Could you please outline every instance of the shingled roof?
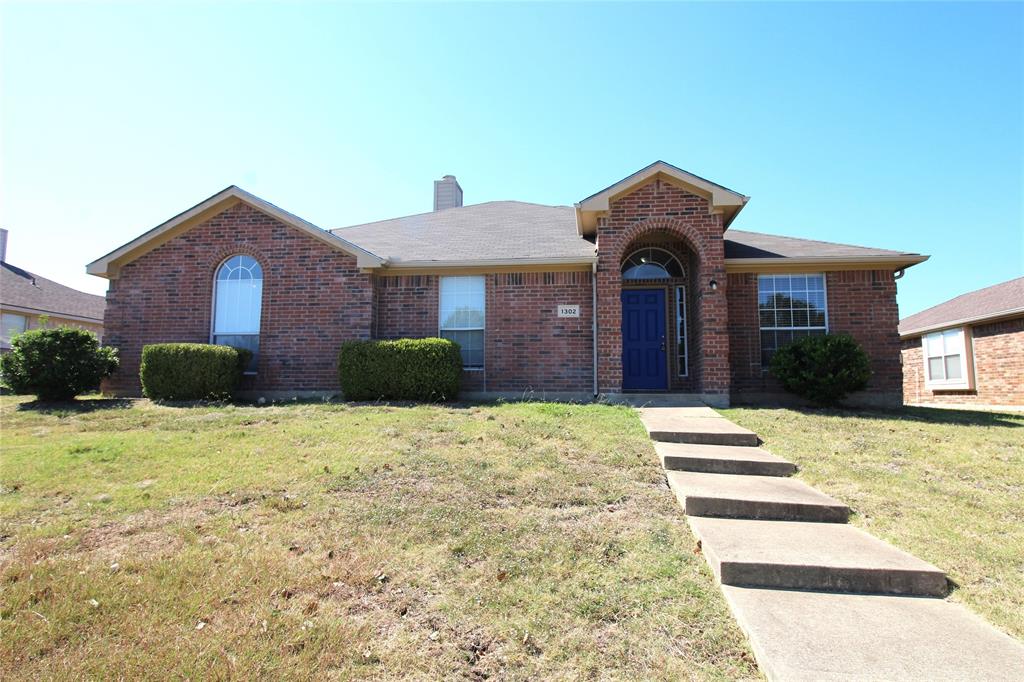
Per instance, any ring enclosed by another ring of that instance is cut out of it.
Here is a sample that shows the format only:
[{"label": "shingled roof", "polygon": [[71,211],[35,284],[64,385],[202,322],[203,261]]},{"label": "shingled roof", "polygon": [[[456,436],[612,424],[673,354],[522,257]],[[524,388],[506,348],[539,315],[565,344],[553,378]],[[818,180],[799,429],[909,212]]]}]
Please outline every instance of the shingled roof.
[{"label": "shingled roof", "polygon": [[[594,243],[578,235],[574,207],[552,206],[514,201],[495,201],[335,229],[333,233],[369,251],[385,258],[394,266],[457,265],[464,262],[480,263],[551,262],[578,263],[595,261],[596,248]],[[781,262],[786,260],[887,262],[898,268],[923,261],[926,257],[911,253],[729,229],[725,234],[725,255],[727,260],[766,263]]]},{"label": "shingled roof", "polygon": [[929,331],[1019,315],[1024,316],[1024,276],[999,284],[964,294],[900,320],[899,333],[903,337],[914,336]]},{"label": "shingled roof", "polygon": [[78,318],[103,324],[105,297],[86,293],[58,283],[27,271],[5,262],[0,262],[0,306],[6,309],[15,308],[56,317]]}]

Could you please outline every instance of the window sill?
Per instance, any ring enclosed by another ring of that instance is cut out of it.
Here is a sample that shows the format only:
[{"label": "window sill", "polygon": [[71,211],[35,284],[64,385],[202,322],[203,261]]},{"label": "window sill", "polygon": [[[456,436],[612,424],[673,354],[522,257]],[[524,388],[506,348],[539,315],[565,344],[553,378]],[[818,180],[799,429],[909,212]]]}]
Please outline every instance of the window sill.
[{"label": "window sill", "polygon": [[485,368],[483,367],[464,367],[463,366],[462,371],[469,372],[481,372],[485,370]]},{"label": "window sill", "polygon": [[948,384],[940,384],[926,383],[925,388],[930,391],[935,392],[940,392],[953,391],[958,392],[969,391],[973,391],[974,387],[968,383]]}]

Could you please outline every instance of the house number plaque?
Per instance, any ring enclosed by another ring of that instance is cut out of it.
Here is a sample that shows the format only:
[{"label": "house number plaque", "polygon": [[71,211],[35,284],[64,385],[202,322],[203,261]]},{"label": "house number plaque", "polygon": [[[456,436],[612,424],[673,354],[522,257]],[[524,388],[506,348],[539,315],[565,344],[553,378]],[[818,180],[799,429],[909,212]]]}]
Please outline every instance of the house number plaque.
[{"label": "house number plaque", "polygon": [[563,318],[569,317],[570,318],[576,318],[580,317],[580,305],[567,305],[563,304],[558,306],[558,317]]}]

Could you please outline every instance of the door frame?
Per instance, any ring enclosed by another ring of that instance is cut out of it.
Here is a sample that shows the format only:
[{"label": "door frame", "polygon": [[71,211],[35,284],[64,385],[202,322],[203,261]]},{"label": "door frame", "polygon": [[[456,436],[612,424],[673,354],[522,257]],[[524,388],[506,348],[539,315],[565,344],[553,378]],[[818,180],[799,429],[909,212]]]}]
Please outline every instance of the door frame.
[{"label": "door frame", "polygon": [[622,293],[629,291],[638,291],[661,290],[663,297],[662,313],[663,319],[663,327],[665,331],[665,342],[664,359],[662,371],[663,388],[649,389],[625,388],[625,342],[624,335],[620,333],[620,356],[622,360],[622,392],[670,392],[672,384],[671,379],[671,360],[668,341],[670,332],[669,317],[670,285],[666,284],[639,284],[620,286],[620,331],[624,322],[624,308],[621,304]]}]

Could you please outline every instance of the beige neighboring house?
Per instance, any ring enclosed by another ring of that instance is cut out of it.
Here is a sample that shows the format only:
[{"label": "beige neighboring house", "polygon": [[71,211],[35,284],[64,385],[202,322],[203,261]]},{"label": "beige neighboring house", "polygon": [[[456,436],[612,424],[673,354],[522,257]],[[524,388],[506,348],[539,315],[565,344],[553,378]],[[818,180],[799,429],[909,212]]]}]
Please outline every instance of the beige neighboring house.
[{"label": "beige neighboring house", "polygon": [[7,262],[6,253],[8,234],[7,229],[0,229],[0,314],[2,318],[0,325],[0,351],[9,350],[11,337],[26,330],[41,327],[41,318],[45,318],[45,325],[50,327],[65,325],[83,328],[93,332],[102,339],[105,304],[104,297],[83,292],[31,273]]}]

